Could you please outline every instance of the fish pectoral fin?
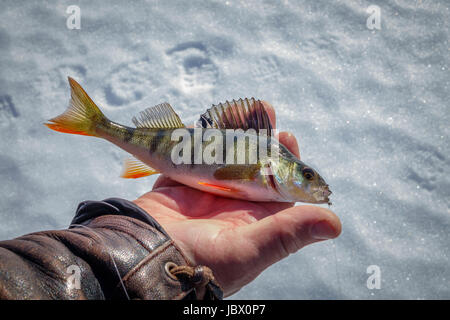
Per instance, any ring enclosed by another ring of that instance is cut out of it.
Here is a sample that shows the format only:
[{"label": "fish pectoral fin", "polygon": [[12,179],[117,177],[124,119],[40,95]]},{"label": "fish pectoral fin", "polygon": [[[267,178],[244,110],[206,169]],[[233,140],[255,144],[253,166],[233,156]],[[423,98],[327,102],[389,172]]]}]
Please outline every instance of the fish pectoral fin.
[{"label": "fish pectoral fin", "polygon": [[167,129],[182,128],[186,126],[182,122],[169,103],[163,103],[152,107],[148,108],[141,112],[140,112],[138,117],[133,117],[132,120],[137,128],[156,128]]},{"label": "fish pectoral fin", "polygon": [[242,165],[236,164],[226,165],[217,169],[214,173],[214,177],[219,180],[251,180],[255,179],[260,170],[261,165],[257,164]]},{"label": "fish pectoral fin", "polygon": [[122,178],[133,179],[144,177],[151,175],[161,173],[156,170],[150,167],[141,161],[134,158],[131,158],[126,160],[125,159],[123,171],[121,175]]},{"label": "fish pectoral fin", "polygon": [[253,98],[249,99],[243,99],[228,101],[214,105],[204,113],[200,117],[195,126],[202,128],[231,129],[242,129],[244,130],[253,129],[259,133],[261,129],[266,130],[267,137],[272,135],[272,127],[269,116],[261,101]]},{"label": "fish pectoral fin", "polygon": [[209,187],[216,190],[231,192],[232,192],[236,190],[230,188],[218,185],[212,184],[205,182],[201,182],[201,181],[197,184]]}]

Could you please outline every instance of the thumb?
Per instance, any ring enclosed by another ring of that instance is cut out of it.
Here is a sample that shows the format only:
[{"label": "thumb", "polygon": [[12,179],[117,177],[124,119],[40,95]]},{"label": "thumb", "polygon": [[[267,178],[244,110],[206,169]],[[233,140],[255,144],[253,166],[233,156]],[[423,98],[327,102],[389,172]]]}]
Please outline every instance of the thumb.
[{"label": "thumb", "polygon": [[270,265],[284,258],[305,246],[316,242],[337,237],[341,231],[341,224],[339,218],[331,211],[327,209],[319,207],[305,205],[293,207],[284,210],[253,223],[242,227],[242,235],[252,242],[259,254],[261,271]]}]

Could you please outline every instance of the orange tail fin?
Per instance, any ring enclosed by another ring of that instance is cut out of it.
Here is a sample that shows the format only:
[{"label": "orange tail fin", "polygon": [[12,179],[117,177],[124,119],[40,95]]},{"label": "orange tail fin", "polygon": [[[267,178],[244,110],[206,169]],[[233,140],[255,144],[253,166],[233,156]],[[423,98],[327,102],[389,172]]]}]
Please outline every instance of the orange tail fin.
[{"label": "orange tail fin", "polygon": [[69,77],[68,79],[71,87],[71,98],[69,106],[64,113],[48,121],[45,125],[51,129],[60,132],[92,136],[98,136],[96,132],[96,125],[100,123],[108,120],[80,85],[73,79]]}]

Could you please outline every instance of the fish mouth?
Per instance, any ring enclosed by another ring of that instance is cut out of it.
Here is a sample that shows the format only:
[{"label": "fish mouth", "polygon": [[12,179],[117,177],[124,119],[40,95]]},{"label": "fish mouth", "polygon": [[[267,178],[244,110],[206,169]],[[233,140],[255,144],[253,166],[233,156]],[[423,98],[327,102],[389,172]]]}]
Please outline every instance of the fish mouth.
[{"label": "fish mouth", "polygon": [[331,189],[330,191],[327,184],[325,187],[320,189],[314,193],[314,197],[315,197],[318,203],[330,203],[329,198],[329,197],[332,193]]},{"label": "fish mouth", "polygon": [[333,191],[329,190],[328,185],[322,192],[324,197],[327,198],[333,193],[331,192]]}]

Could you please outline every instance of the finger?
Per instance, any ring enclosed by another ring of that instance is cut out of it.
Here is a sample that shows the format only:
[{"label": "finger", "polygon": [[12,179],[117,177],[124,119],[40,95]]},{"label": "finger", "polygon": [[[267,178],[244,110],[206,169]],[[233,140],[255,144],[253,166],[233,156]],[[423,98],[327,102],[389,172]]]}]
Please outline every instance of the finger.
[{"label": "finger", "polygon": [[298,143],[296,137],[290,132],[280,132],[278,138],[279,142],[288,148],[296,157],[300,159],[300,155]]},{"label": "finger", "polygon": [[319,207],[305,205],[289,208],[251,224],[240,227],[240,233],[256,246],[255,250],[260,253],[261,270],[295,252],[307,245],[320,241],[337,237],[341,231],[341,224],[339,219],[334,213],[327,209]]},{"label": "finger", "polygon": [[[284,145],[295,155],[299,158],[300,158],[299,149],[297,141],[295,137],[292,133],[288,132],[280,132],[277,138],[278,138],[280,142]],[[274,109],[272,105],[266,101],[261,101],[269,117],[273,129],[276,129],[276,114]]]},{"label": "finger", "polygon": [[265,101],[261,101],[269,117],[269,119],[273,129],[277,128],[276,127],[276,116],[275,111],[272,105],[269,103]]},{"label": "finger", "polygon": [[152,190],[154,190],[158,188],[167,187],[181,186],[183,184],[179,184],[181,183],[175,181],[164,175],[160,175],[154,184]]},{"label": "finger", "polygon": [[256,216],[257,220],[261,220],[267,216],[275,214],[286,209],[294,206],[296,202],[265,202],[264,204],[265,212],[257,217]]}]

